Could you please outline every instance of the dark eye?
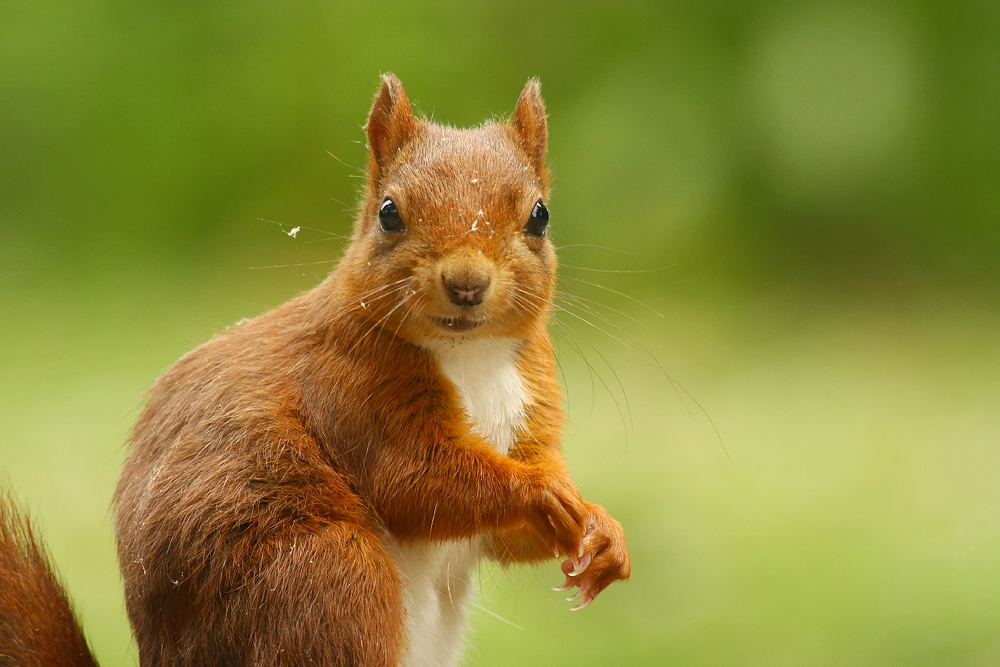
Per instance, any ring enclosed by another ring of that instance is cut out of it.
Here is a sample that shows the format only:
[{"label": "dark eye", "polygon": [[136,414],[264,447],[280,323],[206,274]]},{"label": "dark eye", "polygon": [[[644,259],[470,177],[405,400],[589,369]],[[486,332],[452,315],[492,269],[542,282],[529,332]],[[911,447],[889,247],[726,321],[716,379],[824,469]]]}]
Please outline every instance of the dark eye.
[{"label": "dark eye", "polygon": [[531,235],[539,237],[544,237],[546,233],[549,217],[548,211],[542,202],[537,202],[532,210],[530,218],[524,228],[524,232]]},{"label": "dark eye", "polygon": [[380,208],[379,213],[379,225],[382,232],[387,233],[398,233],[404,231],[405,226],[400,216],[397,206],[390,198],[386,198]]}]

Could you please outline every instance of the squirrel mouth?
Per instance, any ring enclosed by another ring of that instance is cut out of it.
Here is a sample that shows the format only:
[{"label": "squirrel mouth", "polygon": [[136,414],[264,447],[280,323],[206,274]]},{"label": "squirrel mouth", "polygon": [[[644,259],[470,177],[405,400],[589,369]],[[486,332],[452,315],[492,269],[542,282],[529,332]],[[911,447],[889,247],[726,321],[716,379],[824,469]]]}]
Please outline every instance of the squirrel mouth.
[{"label": "squirrel mouth", "polygon": [[459,316],[460,317],[433,317],[431,318],[437,325],[446,330],[454,332],[464,332],[475,328],[483,324],[485,320],[475,320]]}]

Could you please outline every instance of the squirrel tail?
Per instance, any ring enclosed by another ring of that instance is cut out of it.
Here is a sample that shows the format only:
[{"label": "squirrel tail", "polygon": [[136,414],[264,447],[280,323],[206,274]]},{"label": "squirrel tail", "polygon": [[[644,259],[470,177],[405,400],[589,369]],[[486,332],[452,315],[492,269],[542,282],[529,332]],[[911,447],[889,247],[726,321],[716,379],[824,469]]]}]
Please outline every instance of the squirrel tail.
[{"label": "squirrel tail", "polygon": [[68,597],[52,568],[47,550],[35,536],[29,518],[18,507],[11,494],[0,490],[0,664],[33,667],[67,666],[76,667],[96,667],[96,662],[90,651],[82,630],[72,610]]}]

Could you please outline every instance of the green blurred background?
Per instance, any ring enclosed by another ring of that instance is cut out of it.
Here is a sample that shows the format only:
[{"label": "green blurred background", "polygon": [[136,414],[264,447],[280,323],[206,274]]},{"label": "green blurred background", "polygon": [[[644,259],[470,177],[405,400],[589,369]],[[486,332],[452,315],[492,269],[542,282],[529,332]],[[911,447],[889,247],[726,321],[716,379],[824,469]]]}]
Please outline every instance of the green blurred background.
[{"label": "green blurred background", "polygon": [[633,580],[608,590],[586,611],[574,614],[547,586],[561,582],[555,566],[505,571],[483,566],[466,665],[1000,665],[1000,134],[1000,2],[856,2],[444,3],[172,2],[5,0],[0,9],[0,470],[42,527],[103,665],[135,664],[114,555],[109,506],[127,432],[153,379],[182,354],[234,320],[265,311],[320,281],[344,248],[365,158],[362,126],[381,71],[398,73],[419,110],[442,122],[465,126],[510,111],[526,79],[539,75],[550,114],[553,236],[565,265],[556,335],[568,398],[567,456],[584,495],[606,506],[625,525],[633,558]]}]

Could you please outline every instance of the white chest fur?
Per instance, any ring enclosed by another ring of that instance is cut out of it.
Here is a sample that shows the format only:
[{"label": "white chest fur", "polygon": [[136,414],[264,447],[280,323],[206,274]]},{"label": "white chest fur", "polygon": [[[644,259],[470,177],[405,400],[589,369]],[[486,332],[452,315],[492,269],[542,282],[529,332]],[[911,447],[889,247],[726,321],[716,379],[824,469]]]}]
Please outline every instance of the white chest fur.
[{"label": "white chest fur", "polygon": [[[406,667],[450,667],[458,664],[462,653],[468,599],[472,591],[470,572],[482,556],[480,539],[396,545],[394,558],[404,584],[404,599],[407,609],[407,652],[403,662]],[[457,389],[473,428],[501,453],[506,454],[514,443],[519,429],[523,427],[527,394],[515,363],[517,341],[509,339],[485,339],[452,343],[440,342],[427,346],[435,357],[443,374]]]},{"label": "white chest fur", "polygon": [[481,340],[453,343],[437,342],[431,348],[442,372],[457,388],[466,412],[476,430],[483,436],[501,453],[506,454],[515,441],[518,429],[523,425],[527,395],[515,362],[517,340],[488,338]]}]

